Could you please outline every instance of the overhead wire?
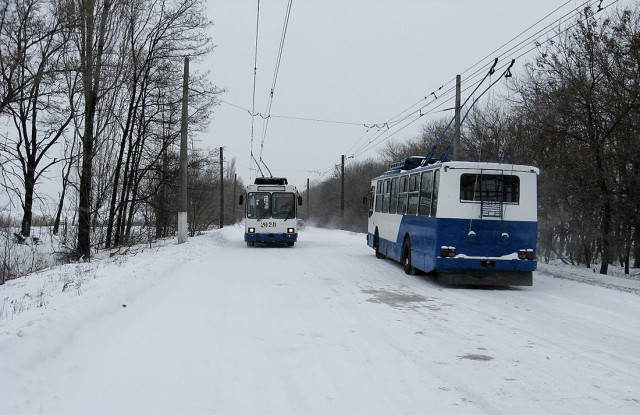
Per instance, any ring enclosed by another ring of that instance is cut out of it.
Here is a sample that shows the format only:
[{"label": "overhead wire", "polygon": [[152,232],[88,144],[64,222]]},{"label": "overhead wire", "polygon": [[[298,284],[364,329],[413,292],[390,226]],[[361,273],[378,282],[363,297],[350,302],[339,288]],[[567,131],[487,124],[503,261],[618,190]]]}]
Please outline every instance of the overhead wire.
[{"label": "overhead wire", "polygon": [[[552,22],[501,54],[499,57],[503,57],[508,54],[507,58],[511,58],[529,46],[531,39],[536,39],[536,46],[530,48],[516,56],[515,59],[523,56],[573,27],[578,23],[575,23],[551,37],[539,43],[537,40],[553,31],[575,17],[582,12],[581,8],[588,4],[590,6],[598,5],[598,12],[607,8],[618,2],[620,0],[615,0],[610,4],[604,7],[601,6],[602,0],[590,0],[583,3],[576,8],[573,8],[571,12],[566,13]],[[377,135],[369,141],[353,150],[352,156],[356,157],[365,153],[394,136],[398,133],[406,128],[425,115],[434,114],[440,108],[445,105],[446,101],[442,100],[429,111],[421,112],[427,107],[435,102],[435,100],[406,115],[395,124],[389,123],[393,128],[400,123],[408,120],[408,123],[385,136],[384,133]],[[568,1],[563,4],[495,50],[494,52],[499,51],[555,13],[566,5],[571,2]],[[469,81],[463,92],[475,87],[477,83],[472,81],[481,75],[488,64],[485,65],[471,74],[467,81]],[[425,97],[399,114],[403,114],[423,101]],[[440,97],[445,97],[456,88],[452,87],[444,92]],[[482,63],[482,60],[466,69],[463,73],[467,72]],[[362,142],[362,137],[359,137],[358,142]],[[450,84],[450,81],[444,85]],[[501,67],[505,67],[508,63]]]},{"label": "overhead wire", "polygon": [[[256,94],[257,72],[258,43],[259,35],[260,4],[260,0],[258,0],[257,3],[256,26],[255,41],[254,64],[253,81],[252,103],[251,118],[251,128],[250,167],[255,162],[257,166],[257,170],[261,172],[261,169],[259,164],[255,158],[253,153],[254,139],[255,103]],[[250,180],[251,178],[251,167],[250,169]]]},{"label": "overhead wire", "polygon": [[292,0],[289,0],[285,16],[276,62],[271,88],[263,122],[262,134],[260,150],[259,161],[269,170],[262,158],[270,116],[278,75],[287,31],[292,5]]},{"label": "overhead wire", "polygon": [[[348,125],[362,125],[367,129],[351,146],[345,154],[350,154],[352,158],[362,155],[396,135],[424,116],[440,112],[450,111],[455,108],[442,108],[455,90],[455,85],[443,90],[448,85],[454,82],[455,78],[445,83],[385,122],[372,124],[327,120],[311,118],[272,115],[271,110],[291,8],[292,0],[288,4],[279,46],[278,56],[267,107],[264,114],[255,112],[255,108],[259,15],[259,0],[256,22],[256,49],[254,61],[254,85],[251,115],[252,119],[251,154],[252,159],[259,167],[261,162],[266,167],[262,158],[269,121],[270,117]],[[575,26],[577,22],[541,42],[537,40],[555,30],[582,12],[580,9],[587,5],[591,7],[597,4],[598,8],[597,12],[606,9],[620,0],[613,0],[611,4],[602,8],[602,0],[588,0],[553,21],[501,53],[498,58],[518,56],[514,57],[516,59],[525,55]],[[570,0],[564,3],[509,40],[482,59],[464,70],[461,74],[465,74],[479,65],[483,65],[465,78],[465,87],[461,92],[465,92],[477,85],[474,79],[479,78],[490,63],[482,63],[490,56],[506,47],[562,9],[572,1]],[[254,130],[254,118],[259,115],[263,120],[263,125],[259,161],[255,159],[253,152]],[[226,102],[230,105],[242,109],[242,107]],[[535,46],[529,47],[533,38]]]}]

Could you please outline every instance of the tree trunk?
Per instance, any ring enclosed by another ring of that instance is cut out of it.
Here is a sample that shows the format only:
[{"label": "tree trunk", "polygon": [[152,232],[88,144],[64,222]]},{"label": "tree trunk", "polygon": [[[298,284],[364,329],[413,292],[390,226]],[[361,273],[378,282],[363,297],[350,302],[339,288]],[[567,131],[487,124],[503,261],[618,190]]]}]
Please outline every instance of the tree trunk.
[{"label": "tree trunk", "polygon": [[81,54],[83,90],[85,99],[85,112],[84,133],[82,137],[83,150],[79,194],[77,255],[90,261],[91,253],[90,228],[91,216],[92,173],[94,144],[94,127],[100,87],[102,64],[102,58],[104,50],[107,26],[107,21],[111,7],[111,0],[104,0],[100,18],[98,37],[98,45],[94,55],[93,45],[94,37],[94,12],[96,5],[96,0],[81,1],[82,8],[80,11],[81,29],[83,33]]},{"label": "tree trunk", "polygon": [[21,224],[21,234],[29,238],[32,224],[33,208],[33,202],[35,179],[35,171],[30,161],[28,161],[26,174],[24,179],[25,181],[25,191],[23,209],[23,218]]}]

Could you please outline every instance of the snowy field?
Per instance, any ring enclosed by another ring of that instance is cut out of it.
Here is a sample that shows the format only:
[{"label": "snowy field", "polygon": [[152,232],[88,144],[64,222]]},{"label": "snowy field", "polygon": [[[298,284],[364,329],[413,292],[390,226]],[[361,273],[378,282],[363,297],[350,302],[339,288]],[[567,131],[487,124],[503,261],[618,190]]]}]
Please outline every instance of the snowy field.
[{"label": "snowy field", "polygon": [[427,276],[406,276],[395,262],[376,259],[362,234],[307,228],[294,248],[245,247],[241,227],[230,227],[191,239],[187,243],[132,250],[87,263],[60,266],[0,285],[0,415],[39,414],[155,414],[564,414],[640,414],[640,280],[594,275],[590,270],[542,265],[531,287],[497,289],[441,286]]}]

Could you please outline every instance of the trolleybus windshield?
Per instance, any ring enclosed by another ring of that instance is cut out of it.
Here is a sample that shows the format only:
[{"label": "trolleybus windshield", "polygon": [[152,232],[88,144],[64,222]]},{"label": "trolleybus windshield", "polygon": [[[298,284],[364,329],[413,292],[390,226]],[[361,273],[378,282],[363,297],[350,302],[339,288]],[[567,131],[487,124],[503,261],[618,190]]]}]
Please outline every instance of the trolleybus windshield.
[{"label": "trolleybus windshield", "polygon": [[267,218],[280,219],[287,219],[295,217],[295,197],[294,193],[285,192],[281,193],[259,192],[250,192],[248,195],[247,218],[256,219],[263,219]]}]

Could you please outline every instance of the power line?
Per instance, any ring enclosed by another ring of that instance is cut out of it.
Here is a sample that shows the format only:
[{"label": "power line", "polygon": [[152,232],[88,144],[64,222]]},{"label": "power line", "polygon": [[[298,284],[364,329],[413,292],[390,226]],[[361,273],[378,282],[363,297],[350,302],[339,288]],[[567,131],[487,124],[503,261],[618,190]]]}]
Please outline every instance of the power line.
[{"label": "power line", "polygon": [[[423,112],[429,105],[434,103],[434,100],[411,112],[400,119],[394,124],[389,124],[393,127],[408,120],[408,123],[395,131],[390,133],[383,138],[384,132],[380,133],[363,145],[356,148],[353,153],[354,157],[359,156],[389,139],[412,124],[424,115],[435,113],[437,109],[441,107],[445,104],[444,100],[429,111]],[[510,53],[509,58],[527,48],[530,43],[531,39],[538,39],[548,34],[575,17],[581,13],[580,8],[575,8],[570,12],[565,14],[560,17],[501,54],[501,57]],[[566,5],[571,1],[567,1],[561,6],[555,9],[550,13],[498,48],[494,52],[499,51],[555,13]],[[575,26],[577,23],[574,24],[557,33],[552,37],[547,39],[542,42],[536,42],[536,46],[528,49],[514,58],[514,60],[525,55],[534,49],[544,44]],[[618,2],[620,0],[615,0],[610,4],[604,7],[601,6],[602,0],[591,0],[583,3],[577,7],[582,7],[588,4],[591,7],[598,3],[598,9],[596,13],[609,7]],[[466,79],[471,81],[479,76],[489,64],[485,64],[483,67],[477,70]],[[405,113],[428,97],[424,97],[394,118]],[[467,68],[463,73],[467,72],[481,63],[482,60]],[[476,86],[478,82],[471,82],[465,91]],[[453,87],[443,93],[442,97],[446,96],[455,89]],[[360,137],[357,142],[361,141],[363,137]],[[508,63],[500,67],[504,68]],[[439,97],[434,95],[435,99]],[[446,85],[453,81],[449,81]]]},{"label": "power line", "polygon": [[362,126],[366,128],[370,128],[367,126],[375,126],[382,125],[385,123],[375,123],[353,122],[334,120],[330,120],[314,118],[306,117],[289,116],[269,114],[268,116],[262,113],[255,113],[250,110],[240,106],[224,100],[220,100],[221,102],[231,106],[247,112],[250,116],[258,116],[263,119],[270,118],[277,118],[288,119],[313,122],[344,125]]},{"label": "power line", "polygon": [[[255,101],[256,93],[257,71],[258,44],[259,34],[260,1],[258,0],[257,4],[256,25],[255,42],[254,65],[253,82],[252,103],[252,107],[251,114],[255,114]],[[251,120],[251,133],[250,162],[250,166],[254,164],[255,158],[253,153],[254,135],[254,127],[255,115],[252,115]],[[260,165],[256,162],[258,171],[260,169]]]},{"label": "power line", "polygon": [[266,166],[262,158],[270,116],[273,99],[277,81],[283,51],[289,20],[292,4],[292,0],[289,0],[283,26],[275,69],[268,101],[267,107],[265,111],[265,116],[263,120],[263,124],[260,154],[259,158],[261,163]]}]

